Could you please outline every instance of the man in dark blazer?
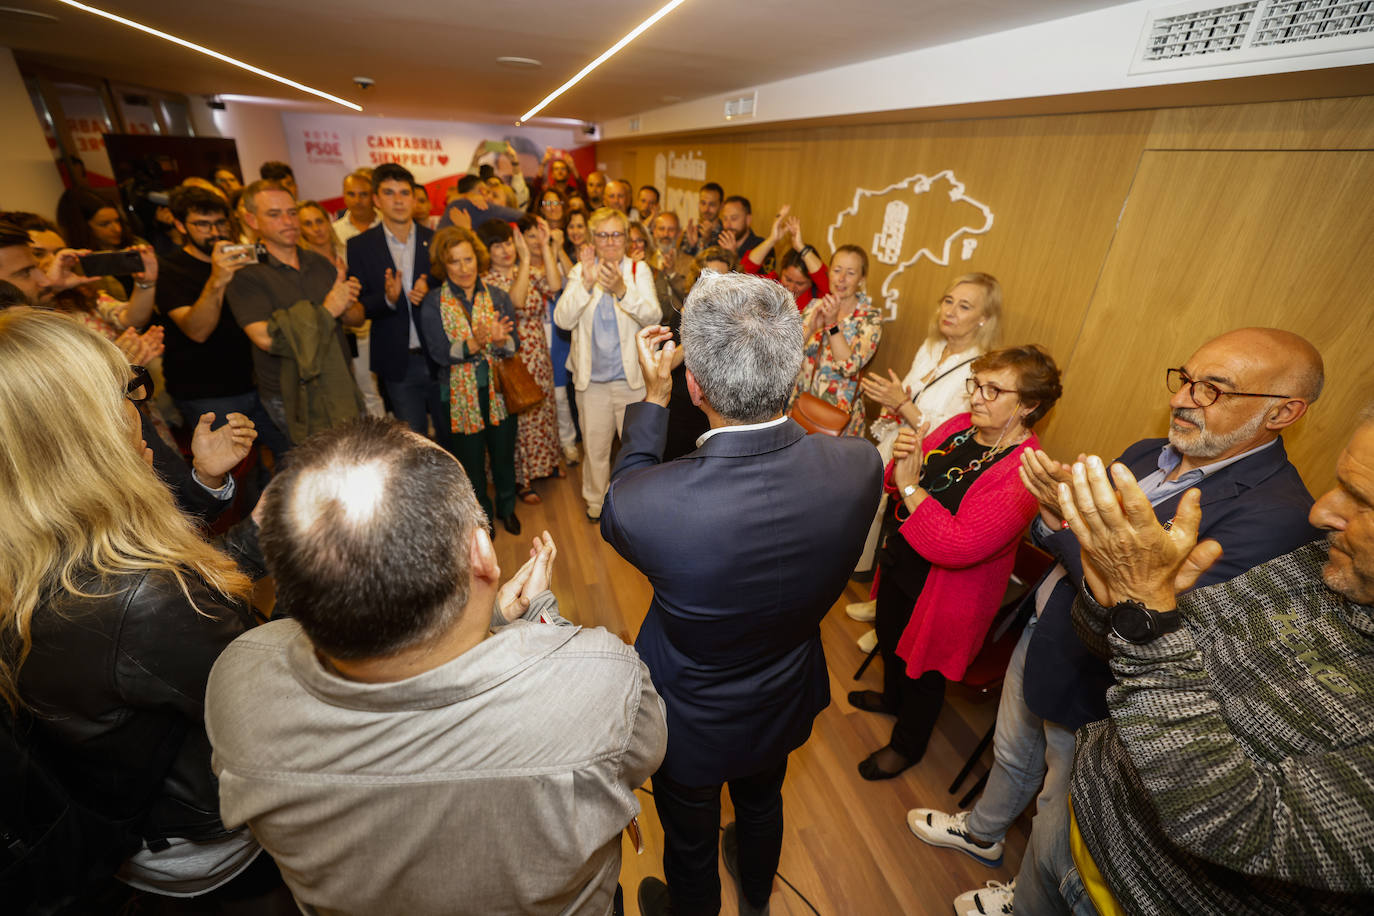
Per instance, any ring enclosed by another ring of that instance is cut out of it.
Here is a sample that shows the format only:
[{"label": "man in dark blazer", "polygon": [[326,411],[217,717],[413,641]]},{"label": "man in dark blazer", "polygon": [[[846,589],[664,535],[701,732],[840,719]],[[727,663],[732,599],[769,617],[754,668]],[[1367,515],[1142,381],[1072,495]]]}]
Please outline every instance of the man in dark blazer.
[{"label": "man in dark blazer", "polygon": [[776,284],[753,276],[705,272],[687,299],[681,329],[689,391],[711,423],[695,451],[663,464],[675,352],[670,329],[655,325],[639,331],[637,343],[646,385],[645,401],[627,407],[621,449],[601,515],[602,537],[649,578],[656,591],[636,644],[667,707],[668,754],[652,781],[656,806],[664,828],[666,885],[650,877],[638,889],[642,912],[683,915],[720,911],[717,859],[721,785],[729,783],[738,829],[726,828],[726,859],[737,882],[741,913],[766,912],[782,841],[781,791],[789,752],[806,742],[815,717],[829,702],[828,678],[818,625],[842,591],[856,561],[880,495],[882,467],[876,449],[863,439],[808,436],[785,412],[802,354],[802,323],[789,295]]},{"label": "man in dark blazer", "polygon": [[[1202,526],[1199,536],[1219,541],[1224,554],[1192,587],[1199,588],[1228,580],[1321,536],[1307,521],[1312,498],[1284,449],[1281,432],[1302,416],[1322,390],[1322,357],[1300,336],[1275,329],[1249,328],[1230,332],[1204,344],[1185,364],[1166,373],[1172,406],[1169,438],[1139,440],[1116,459],[1133,471],[1162,522],[1172,518],[1185,490],[1196,487],[1201,492]],[[1000,863],[1003,834],[1038,790],[1038,807],[1014,890],[1016,912],[1068,912],[1062,890],[1073,863],[1069,852],[1067,791],[1077,728],[1108,716],[1106,691],[1115,681],[1106,662],[1088,650],[1074,631],[1070,610],[1084,576],[1078,541],[1062,524],[1057,503],[1057,480],[1067,480],[1068,468],[1040,452],[1023,463],[1023,477],[1041,503],[1041,516],[1033,525],[1034,539],[1060,562],[1026,598],[1035,613],[1010,661],[994,738],[995,763],[982,796],[971,811],[955,815],[919,808],[908,813],[909,828],[922,840],[966,852],[985,864]],[[956,910],[999,912],[1012,895],[1000,886],[962,894],[955,902]]]},{"label": "man in dark blazer", "polygon": [[429,288],[429,248],[434,232],[412,221],[415,180],[409,171],[394,163],[383,163],[373,171],[374,202],[382,222],[347,241],[348,271],[360,281],[359,300],[372,323],[370,335],[371,367],[381,381],[391,412],[421,436],[428,433],[427,415],[434,418],[440,436],[448,427],[439,425],[442,418],[437,388],[432,382],[437,369],[426,356],[418,319],[418,308]]}]

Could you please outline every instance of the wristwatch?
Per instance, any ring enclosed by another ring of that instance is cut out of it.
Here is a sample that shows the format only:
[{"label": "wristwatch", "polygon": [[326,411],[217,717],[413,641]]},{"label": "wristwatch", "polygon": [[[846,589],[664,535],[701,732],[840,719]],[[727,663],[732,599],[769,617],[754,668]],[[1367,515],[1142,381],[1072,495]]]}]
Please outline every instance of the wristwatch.
[{"label": "wristwatch", "polygon": [[1109,620],[1112,633],[1119,638],[1135,644],[1143,644],[1179,629],[1183,621],[1179,610],[1163,611],[1153,610],[1134,600],[1126,600],[1111,607]]},{"label": "wristwatch", "polygon": [[832,325],[828,331],[829,335],[832,336],[839,335],[841,331],[838,325]]},{"label": "wristwatch", "polygon": [[903,499],[911,497],[917,491],[918,487],[916,484],[909,484],[900,491]]}]

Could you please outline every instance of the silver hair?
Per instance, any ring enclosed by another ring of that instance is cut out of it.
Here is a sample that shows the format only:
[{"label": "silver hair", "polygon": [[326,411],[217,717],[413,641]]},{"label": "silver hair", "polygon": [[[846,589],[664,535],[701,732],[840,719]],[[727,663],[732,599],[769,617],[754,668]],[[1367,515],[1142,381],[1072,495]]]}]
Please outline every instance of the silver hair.
[{"label": "silver hair", "polygon": [[803,322],[792,295],[778,283],[751,275],[703,270],[684,303],[681,333],[686,363],[707,401],[724,417],[738,423],[757,423],[777,417],[787,406],[801,364],[803,348]]}]

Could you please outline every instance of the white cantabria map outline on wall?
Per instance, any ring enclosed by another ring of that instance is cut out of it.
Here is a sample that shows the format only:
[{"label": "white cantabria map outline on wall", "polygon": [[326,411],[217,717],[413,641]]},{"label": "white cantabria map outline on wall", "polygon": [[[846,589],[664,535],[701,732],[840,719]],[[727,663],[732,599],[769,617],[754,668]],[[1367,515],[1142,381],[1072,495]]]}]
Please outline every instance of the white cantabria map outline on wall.
[{"label": "white cantabria map outline on wall", "polygon": [[[883,281],[880,294],[887,311],[886,321],[896,319],[898,293],[892,287],[901,274],[923,256],[939,266],[949,266],[951,248],[959,237],[985,234],[993,225],[994,215],[989,207],[965,194],[965,185],[959,181],[952,170],[944,169],[931,176],[916,174],[879,190],[856,188],[851,206],[839,212],[826,234],[832,255],[836,248],[835,234],[847,216],[856,216],[863,200],[908,188],[913,195],[928,193],[933,183],[942,178],[950,183],[949,197],[951,201],[967,203],[981,213],[984,219],[981,227],[963,226],[945,238],[938,255],[929,247],[922,247],[904,261],[899,259],[910,209],[909,205],[900,199],[891,201],[885,209],[883,227],[875,236],[870,251],[878,262],[896,266]],[[960,252],[962,259],[968,260],[977,244],[977,239],[965,238]]]}]

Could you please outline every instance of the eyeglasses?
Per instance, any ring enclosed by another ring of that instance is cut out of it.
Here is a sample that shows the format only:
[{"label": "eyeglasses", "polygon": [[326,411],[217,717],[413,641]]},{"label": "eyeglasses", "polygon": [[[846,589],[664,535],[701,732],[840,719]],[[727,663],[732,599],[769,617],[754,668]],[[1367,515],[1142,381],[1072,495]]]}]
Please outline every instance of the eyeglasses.
[{"label": "eyeglasses", "polygon": [[546,209],[562,208],[564,205],[562,201],[555,199],[541,201],[541,206]]},{"label": "eyeglasses", "polygon": [[592,233],[598,241],[613,241],[625,238],[626,233],[622,231],[608,232],[599,232]]},{"label": "eyeglasses", "polygon": [[154,382],[147,368],[140,365],[131,365],[130,368],[133,373],[133,377],[126,385],[126,398],[135,403],[140,403],[152,397],[154,390]]},{"label": "eyeglasses", "polygon": [[217,220],[187,220],[187,226],[199,229],[205,231],[230,228],[230,221],[226,218],[222,218]]},{"label": "eyeglasses", "polygon": [[1171,368],[1166,371],[1166,382],[1169,392],[1176,393],[1186,385],[1189,389],[1189,397],[1199,407],[1210,406],[1223,396],[1278,398],[1287,399],[1287,395],[1255,393],[1223,390],[1212,382],[1192,379],[1182,368]]},{"label": "eyeglasses", "polygon": [[976,379],[970,378],[966,380],[966,392],[971,396],[976,392],[982,395],[983,400],[990,403],[995,401],[1001,394],[1020,394],[1018,390],[1004,389],[989,383],[979,384]]}]

